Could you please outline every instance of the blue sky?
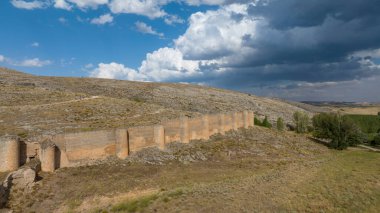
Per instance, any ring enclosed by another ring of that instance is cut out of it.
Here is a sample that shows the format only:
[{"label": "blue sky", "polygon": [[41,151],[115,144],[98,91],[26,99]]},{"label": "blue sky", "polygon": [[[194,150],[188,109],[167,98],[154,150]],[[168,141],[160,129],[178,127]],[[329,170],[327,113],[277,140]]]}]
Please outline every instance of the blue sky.
[{"label": "blue sky", "polygon": [[[148,53],[165,46],[171,46],[173,40],[186,31],[187,22],[169,25],[165,23],[163,19],[151,19],[145,16],[133,14],[113,14],[113,23],[99,24],[92,24],[91,20],[105,14],[110,14],[108,7],[100,5],[97,9],[82,8],[73,7],[70,11],[57,8],[30,9],[16,8],[11,1],[0,1],[0,24],[2,31],[0,35],[0,54],[12,59],[15,63],[1,63],[0,65],[39,75],[78,76],[89,76],[88,70],[83,69],[90,64],[96,65],[102,62],[117,62],[125,64],[132,68],[137,68]],[[171,3],[163,7],[169,14],[175,14],[185,21],[193,12],[205,10],[213,6],[191,6],[175,3]],[[136,29],[135,22],[141,22],[164,34],[164,37],[140,32]],[[42,61],[51,61],[42,67],[22,66],[15,64],[24,60],[37,58]]]},{"label": "blue sky", "polygon": [[115,0],[2,0],[0,4],[0,66],[7,67],[37,75],[76,76],[142,81],[167,82],[183,82],[224,88],[253,93],[258,95],[298,100],[363,101],[380,102],[380,30],[380,2],[376,0],[307,0]]}]

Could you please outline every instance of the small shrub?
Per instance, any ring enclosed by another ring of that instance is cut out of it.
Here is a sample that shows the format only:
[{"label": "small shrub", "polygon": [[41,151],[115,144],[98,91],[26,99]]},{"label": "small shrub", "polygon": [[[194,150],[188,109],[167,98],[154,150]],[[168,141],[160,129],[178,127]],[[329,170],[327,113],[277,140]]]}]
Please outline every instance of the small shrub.
[{"label": "small shrub", "polygon": [[376,136],[375,137],[371,142],[371,145],[376,146],[380,146],[380,134]]},{"label": "small shrub", "polygon": [[277,130],[282,131],[283,131],[285,127],[284,121],[280,116],[277,120],[276,125],[277,126]]},{"label": "small shrub", "polygon": [[258,126],[262,126],[262,122],[256,117],[254,117],[254,124]]},{"label": "small shrub", "polygon": [[268,119],[266,115],[262,123],[262,125],[263,127],[272,128],[272,124],[268,121]]},{"label": "small shrub", "polygon": [[308,115],[307,114],[303,112],[298,111],[293,114],[293,120],[295,124],[295,131],[298,133],[306,133],[308,131],[309,119]]},{"label": "small shrub", "polygon": [[264,117],[266,118],[262,121],[259,120],[259,119],[255,117],[254,119],[254,123],[256,126],[260,126],[270,128],[272,127],[272,125],[268,120],[267,116]]}]

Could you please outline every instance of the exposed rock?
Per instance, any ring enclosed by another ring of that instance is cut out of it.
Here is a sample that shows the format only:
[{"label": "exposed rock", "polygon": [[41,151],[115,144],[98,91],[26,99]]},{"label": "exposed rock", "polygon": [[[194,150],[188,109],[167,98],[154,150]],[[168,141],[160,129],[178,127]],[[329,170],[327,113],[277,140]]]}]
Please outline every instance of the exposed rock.
[{"label": "exposed rock", "polygon": [[6,203],[7,203],[7,199],[8,197],[7,192],[3,186],[4,185],[0,185],[0,209],[5,207]]},{"label": "exposed rock", "polygon": [[9,174],[3,184],[4,187],[9,190],[9,189],[13,190],[14,189],[24,189],[26,190],[31,189],[35,182],[37,174],[35,170],[29,167],[25,167],[18,170]]},{"label": "exposed rock", "polygon": [[9,174],[1,184],[0,183],[0,213],[3,212],[1,209],[5,207],[11,194],[12,194],[12,191],[17,191],[28,192],[31,190],[35,183],[39,166],[39,162],[34,162],[36,163],[31,164],[31,166],[27,166],[20,168],[20,169]]}]

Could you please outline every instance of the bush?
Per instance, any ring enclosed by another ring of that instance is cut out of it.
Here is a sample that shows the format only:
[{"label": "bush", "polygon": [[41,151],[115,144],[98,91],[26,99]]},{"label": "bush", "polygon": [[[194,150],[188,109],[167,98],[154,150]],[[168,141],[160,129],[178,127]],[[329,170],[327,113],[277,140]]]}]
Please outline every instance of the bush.
[{"label": "bush", "polygon": [[258,126],[262,126],[262,122],[256,117],[254,117],[254,124]]},{"label": "bush", "polygon": [[255,125],[264,127],[271,128],[272,126],[271,122],[270,124],[266,115],[265,118],[263,121],[261,121],[257,118],[255,116],[254,121],[254,123]]},{"label": "bush", "polygon": [[284,121],[280,116],[277,120],[276,125],[277,126],[277,130],[282,131],[283,131],[285,127]]},{"label": "bush", "polygon": [[365,136],[357,125],[350,119],[348,117],[342,116],[339,114],[332,114],[322,113],[313,117],[313,121],[314,131],[313,135],[318,138],[325,139],[330,139],[331,141],[329,145],[333,148],[341,150],[346,148],[349,146],[353,146],[357,144],[361,143],[365,141]]},{"label": "bush", "polygon": [[268,119],[266,115],[265,118],[262,123],[262,125],[263,127],[272,128],[272,124],[268,121]]},{"label": "bush", "polygon": [[306,113],[297,111],[293,115],[293,120],[295,124],[295,131],[298,133],[306,133],[308,131],[309,119],[308,115]]},{"label": "bush", "polygon": [[376,146],[380,146],[380,133],[379,135],[375,136],[374,140],[371,141],[371,145]]}]

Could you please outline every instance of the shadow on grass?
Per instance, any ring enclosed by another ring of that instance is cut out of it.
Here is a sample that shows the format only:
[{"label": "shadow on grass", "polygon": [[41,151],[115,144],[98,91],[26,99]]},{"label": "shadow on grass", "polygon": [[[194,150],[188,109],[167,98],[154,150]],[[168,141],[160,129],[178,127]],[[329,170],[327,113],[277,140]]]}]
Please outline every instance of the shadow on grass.
[{"label": "shadow on grass", "polygon": [[316,138],[312,137],[308,137],[308,139],[312,140],[312,141],[317,143],[320,144],[321,144],[329,148],[332,148],[330,146],[330,142]]}]

